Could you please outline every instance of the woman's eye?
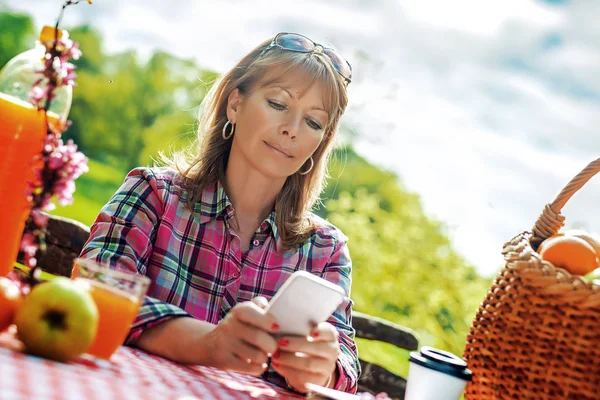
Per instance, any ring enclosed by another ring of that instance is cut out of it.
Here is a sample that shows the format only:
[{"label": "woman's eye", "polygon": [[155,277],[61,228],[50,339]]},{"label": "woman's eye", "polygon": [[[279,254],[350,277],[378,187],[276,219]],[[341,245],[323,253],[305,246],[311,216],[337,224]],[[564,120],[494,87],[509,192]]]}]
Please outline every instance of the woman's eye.
[{"label": "woman's eye", "polygon": [[286,108],[286,106],[282,104],[275,102],[271,100],[268,100],[268,102],[269,106],[276,110],[281,111],[285,110]]},{"label": "woman's eye", "polygon": [[309,118],[307,120],[306,118],[307,124],[311,129],[316,130],[321,130],[322,128],[322,126],[320,124],[313,120]]}]

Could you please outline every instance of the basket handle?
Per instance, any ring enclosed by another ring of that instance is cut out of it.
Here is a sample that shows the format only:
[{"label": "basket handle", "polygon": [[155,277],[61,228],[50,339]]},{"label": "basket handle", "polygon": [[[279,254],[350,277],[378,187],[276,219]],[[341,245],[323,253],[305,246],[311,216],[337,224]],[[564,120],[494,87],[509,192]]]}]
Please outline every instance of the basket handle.
[{"label": "basket handle", "polygon": [[561,213],[562,209],[573,195],[577,192],[593,177],[600,172],[600,158],[591,162],[568,183],[551,203],[547,204],[532,229],[533,236],[531,239],[531,243],[536,250],[538,245],[545,239],[556,234],[564,225],[565,217]]}]

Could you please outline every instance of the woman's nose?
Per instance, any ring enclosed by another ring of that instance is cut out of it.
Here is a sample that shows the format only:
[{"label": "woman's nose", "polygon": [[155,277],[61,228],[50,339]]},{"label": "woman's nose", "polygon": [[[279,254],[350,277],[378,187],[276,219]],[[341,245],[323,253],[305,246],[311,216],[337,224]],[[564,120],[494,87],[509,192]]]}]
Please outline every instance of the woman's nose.
[{"label": "woman's nose", "polygon": [[283,129],[282,132],[282,134],[286,136],[291,136],[289,137],[293,140],[297,137],[294,135],[290,135],[290,131],[286,129]]},{"label": "woman's nose", "polygon": [[295,140],[297,136],[298,129],[299,123],[295,120],[290,120],[283,124],[280,128],[280,133],[286,136],[288,136],[293,140]]}]

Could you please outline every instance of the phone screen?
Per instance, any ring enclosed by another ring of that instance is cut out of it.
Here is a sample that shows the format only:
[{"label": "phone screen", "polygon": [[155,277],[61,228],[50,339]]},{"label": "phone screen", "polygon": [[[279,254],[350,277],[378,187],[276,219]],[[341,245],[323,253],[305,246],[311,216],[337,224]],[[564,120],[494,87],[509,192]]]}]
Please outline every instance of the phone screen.
[{"label": "phone screen", "polygon": [[327,320],[344,300],[345,294],[341,288],[321,278],[304,271],[298,271],[293,274],[280,289],[271,301],[267,312],[274,316],[280,327],[279,334],[307,336],[314,325]]}]

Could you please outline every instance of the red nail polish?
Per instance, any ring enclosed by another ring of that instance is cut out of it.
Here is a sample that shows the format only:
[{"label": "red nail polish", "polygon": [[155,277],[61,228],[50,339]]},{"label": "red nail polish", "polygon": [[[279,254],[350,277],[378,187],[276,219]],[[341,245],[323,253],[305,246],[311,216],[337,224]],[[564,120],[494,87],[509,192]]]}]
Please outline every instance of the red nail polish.
[{"label": "red nail polish", "polygon": [[273,323],[272,326],[272,330],[277,331],[280,329],[279,325],[277,323]]},{"label": "red nail polish", "polygon": [[279,345],[282,347],[285,347],[289,345],[289,341],[284,339],[279,341]]},{"label": "red nail polish", "polygon": [[311,333],[313,334],[311,335],[313,338],[317,338],[319,335],[319,333],[317,332],[313,332],[315,333]]},{"label": "red nail polish", "polygon": [[279,358],[280,354],[279,350],[275,350],[277,351],[272,355],[272,359],[276,359]]},{"label": "red nail polish", "polygon": [[274,361],[272,361],[271,364],[275,367],[279,367],[279,363],[278,363]]}]

